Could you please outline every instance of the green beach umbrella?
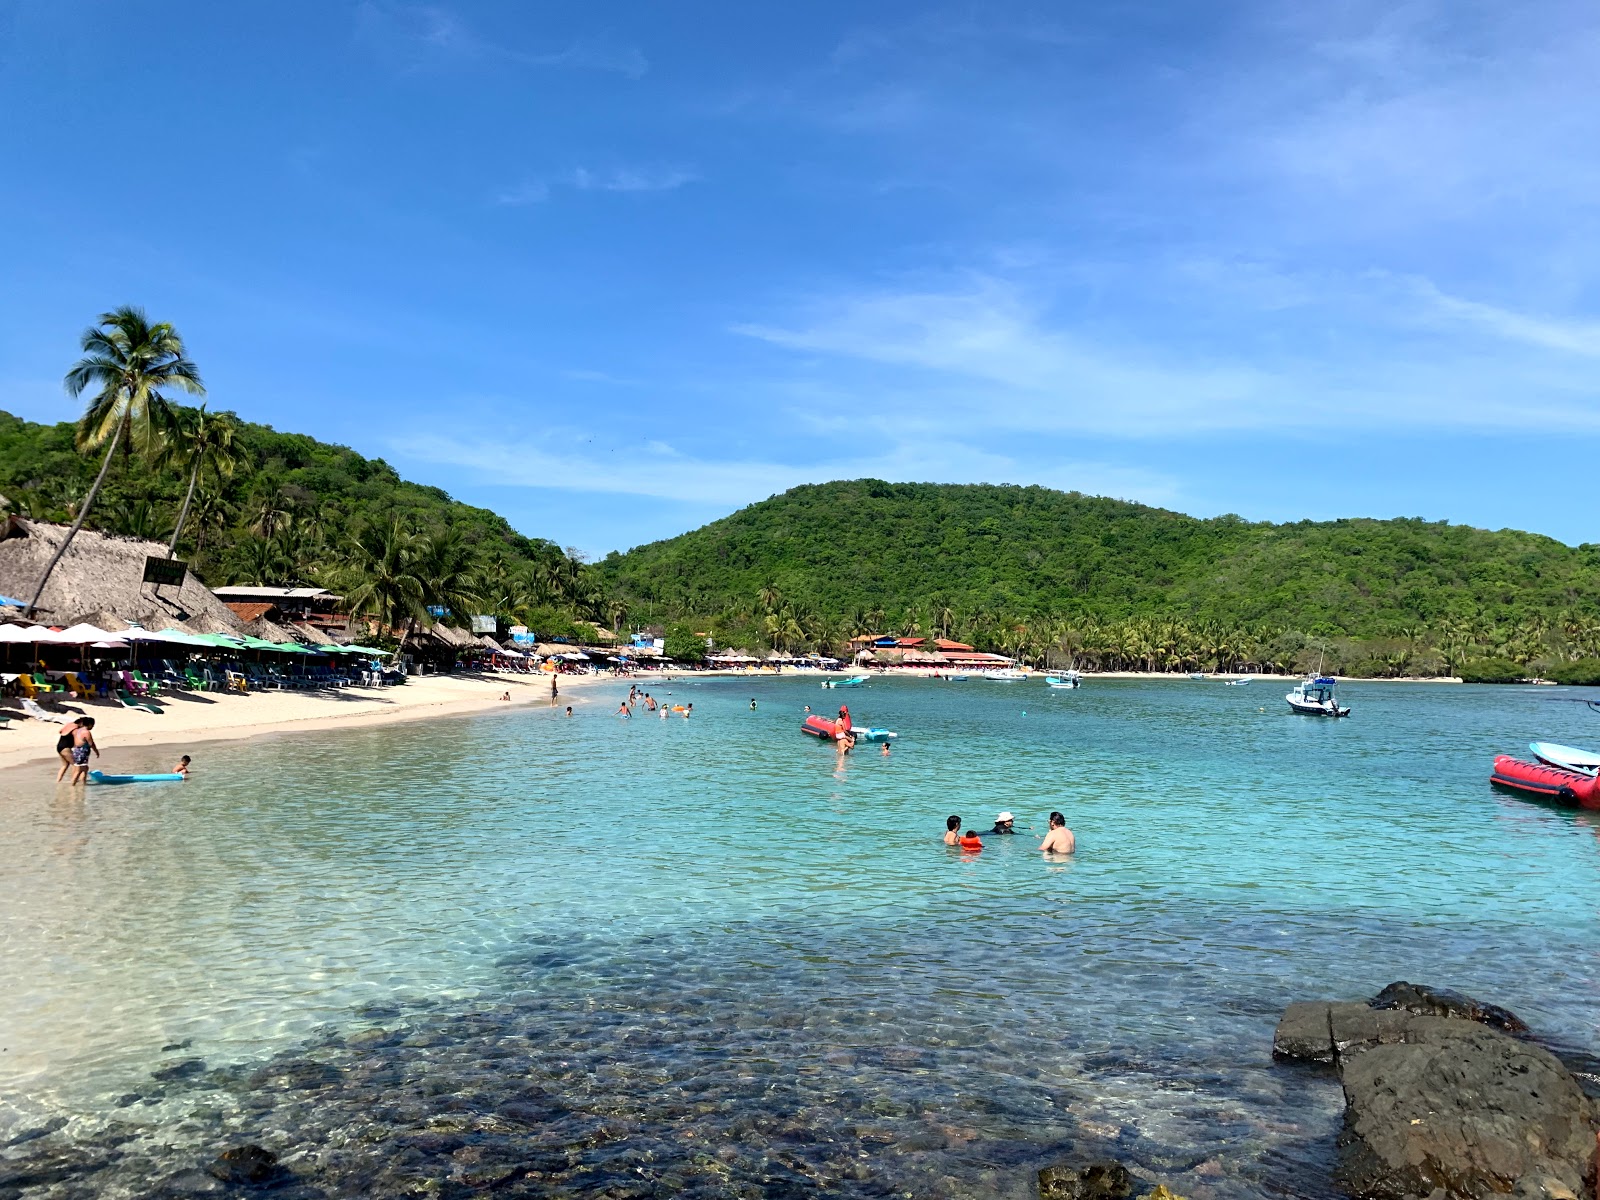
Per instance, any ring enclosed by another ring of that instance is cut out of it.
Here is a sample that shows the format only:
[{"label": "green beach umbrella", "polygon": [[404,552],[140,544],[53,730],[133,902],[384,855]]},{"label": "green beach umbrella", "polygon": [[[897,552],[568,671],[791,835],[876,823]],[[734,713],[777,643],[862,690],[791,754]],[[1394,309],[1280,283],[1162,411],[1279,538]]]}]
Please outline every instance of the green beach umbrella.
[{"label": "green beach umbrella", "polygon": [[272,643],[268,642],[263,644],[261,648],[276,650],[283,653],[306,654],[313,654],[317,652],[297,642]]}]

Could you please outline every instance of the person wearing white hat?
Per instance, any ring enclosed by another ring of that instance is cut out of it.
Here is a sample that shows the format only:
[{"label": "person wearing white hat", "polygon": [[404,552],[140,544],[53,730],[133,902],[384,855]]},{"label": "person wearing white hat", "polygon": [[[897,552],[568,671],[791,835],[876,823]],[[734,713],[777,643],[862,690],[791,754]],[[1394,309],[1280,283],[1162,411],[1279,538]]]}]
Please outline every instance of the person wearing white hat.
[{"label": "person wearing white hat", "polygon": [[988,833],[999,835],[1012,834],[1016,832],[1013,827],[1014,817],[1010,811],[1002,811],[997,816],[994,826]]}]

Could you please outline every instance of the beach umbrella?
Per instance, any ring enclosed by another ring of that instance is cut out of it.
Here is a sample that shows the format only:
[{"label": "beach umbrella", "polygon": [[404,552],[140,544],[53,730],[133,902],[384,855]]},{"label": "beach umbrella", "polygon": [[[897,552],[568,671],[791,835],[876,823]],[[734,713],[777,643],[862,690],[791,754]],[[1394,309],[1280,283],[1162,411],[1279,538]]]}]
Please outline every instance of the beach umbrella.
[{"label": "beach umbrella", "polygon": [[276,650],[283,653],[291,653],[311,655],[318,652],[297,642],[284,642],[282,643],[266,643],[259,648]]}]

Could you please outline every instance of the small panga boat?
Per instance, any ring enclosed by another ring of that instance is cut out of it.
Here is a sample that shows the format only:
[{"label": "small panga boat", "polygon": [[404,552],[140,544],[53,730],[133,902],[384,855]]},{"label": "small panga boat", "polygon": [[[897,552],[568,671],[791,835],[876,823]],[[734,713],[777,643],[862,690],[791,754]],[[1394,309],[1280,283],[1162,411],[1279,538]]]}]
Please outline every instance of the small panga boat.
[{"label": "small panga boat", "polygon": [[1293,710],[1299,714],[1333,717],[1346,717],[1350,715],[1350,707],[1338,705],[1335,693],[1336,682],[1332,677],[1317,676],[1297,685],[1284,697]]},{"label": "small panga boat", "polygon": [[830,689],[837,688],[858,687],[867,684],[869,676],[853,676],[845,679],[823,681],[822,687]]}]

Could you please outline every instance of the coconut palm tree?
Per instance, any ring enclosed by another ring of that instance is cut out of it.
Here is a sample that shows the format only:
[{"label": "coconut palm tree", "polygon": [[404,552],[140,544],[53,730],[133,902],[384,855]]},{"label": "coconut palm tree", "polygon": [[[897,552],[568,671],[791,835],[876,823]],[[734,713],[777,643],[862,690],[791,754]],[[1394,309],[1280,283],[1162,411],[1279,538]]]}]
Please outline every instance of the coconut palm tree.
[{"label": "coconut palm tree", "polygon": [[395,517],[387,524],[367,525],[350,539],[348,570],[351,582],[346,589],[346,601],[351,614],[373,617],[385,632],[403,624],[402,648],[414,620],[425,614],[426,588],[419,570],[418,538]]},{"label": "coconut palm tree", "polygon": [[85,355],[66,373],[63,386],[76,398],[92,387],[99,386],[77,426],[75,444],[80,452],[106,447],[101,467],[67,534],[43,571],[25,614],[32,615],[52,573],[81,528],[104,481],[117,447],[125,440],[145,450],[151,447],[156,423],[169,404],[161,389],[170,387],[201,396],[205,390],[196,366],[188,357],[180,335],[169,323],[151,323],[142,309],[126,306],[100,316],[98,323],[84,332],[80,343]]},{"label": "coconut palm tree", "polygon": [[236,465],[233,449],[234,425],[225,415],[208,413],[203,403],[197,410],[176,413],[156,457],[156,465],[163,466],[184,463],[190,467],[188,486],[169,545],[168,558],[173,558],[187,520],[202,471],[209,469],[218,480],[231,477]]}]

